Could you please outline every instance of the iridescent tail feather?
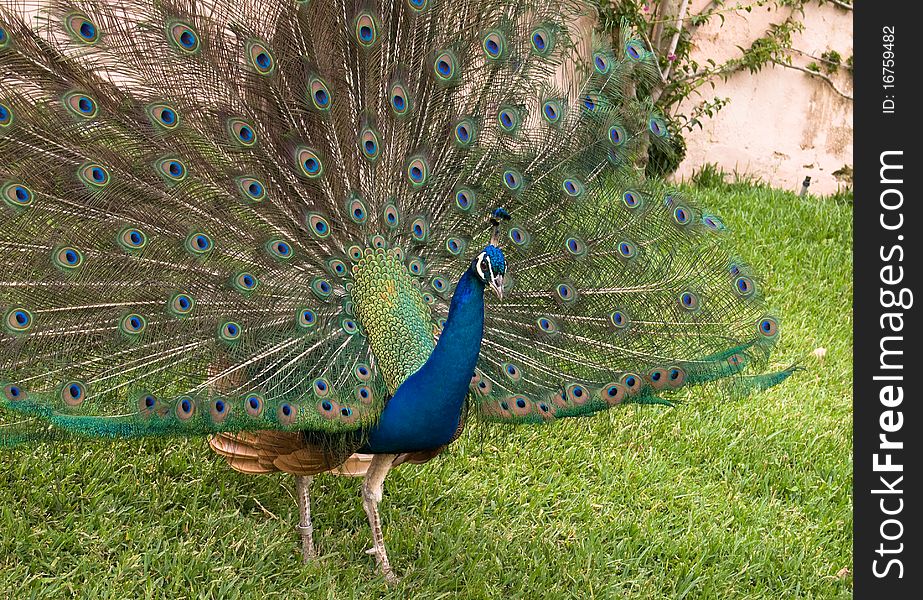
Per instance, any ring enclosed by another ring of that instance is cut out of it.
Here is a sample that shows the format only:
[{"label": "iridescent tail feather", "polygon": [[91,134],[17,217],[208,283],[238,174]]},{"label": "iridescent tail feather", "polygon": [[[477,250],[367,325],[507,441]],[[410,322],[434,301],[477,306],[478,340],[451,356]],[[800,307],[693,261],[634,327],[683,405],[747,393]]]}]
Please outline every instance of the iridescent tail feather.
[{"label": "iridescent tail feather", "polygon": [[[317,2],[53,1],[34,20],[5,5],[0,11],[0,227],[2,338],[0,407],[12,417],[0,432],[4,444],[48,435],[46,426],[90,436],[188,435],[270,429],[352,435],[374,424],[389,394],[420,364],[447,316],[453,283],[492,234],[487,220],[499,206],[511,216],[497,227],[511,270],[503,301],[488,307],[481,355],[469,403],[487,421],[532,422],[581,415],[626,402],[654,403],[680,388],[728,377],[742,382],[762,369],[778,333],[778,320],[764,306],[755,277],[727,252],[724,223],[662,183],[642,180],[633,166],[651,143],[668,149],[668,122],[633,91],[656,72],[644,43],[627,35],[612,47],[596,39],[588,56],[580,53],[591,8],[578,0],[540,4],[474,1]],[[377,318],[388,297],[387,281],[404,280],[397,301],[433,326],[404,331],[400,319]],[[395,263],[401,277],[382,274]]]}]

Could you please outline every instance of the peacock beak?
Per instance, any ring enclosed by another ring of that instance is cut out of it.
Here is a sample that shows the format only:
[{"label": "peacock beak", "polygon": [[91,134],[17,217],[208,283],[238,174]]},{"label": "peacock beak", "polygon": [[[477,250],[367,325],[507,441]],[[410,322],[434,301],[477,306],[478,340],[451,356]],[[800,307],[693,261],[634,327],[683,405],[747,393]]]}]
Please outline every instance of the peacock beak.
[{"label": "peacock beak", "polygon": [[490,287],[494,292],[497,296],[499,300],[503,299],[503,275],[497,275],[492,279],[490,283]]}]

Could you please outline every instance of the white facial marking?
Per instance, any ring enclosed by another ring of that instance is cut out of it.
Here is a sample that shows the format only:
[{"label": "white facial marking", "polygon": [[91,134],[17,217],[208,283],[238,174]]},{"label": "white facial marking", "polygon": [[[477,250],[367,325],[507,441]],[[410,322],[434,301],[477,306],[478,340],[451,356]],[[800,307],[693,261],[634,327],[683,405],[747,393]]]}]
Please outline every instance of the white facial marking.
[{"label": "white facial marking", "polygon": [[492,278],[492,267],[490,259],[486,254],[486,252],[482,252],[478,257],[476,269],[479,276],[482,280],[486,279],[482,267],[482,262],[485,258],[488,265],[488,269],[490,272]]}]

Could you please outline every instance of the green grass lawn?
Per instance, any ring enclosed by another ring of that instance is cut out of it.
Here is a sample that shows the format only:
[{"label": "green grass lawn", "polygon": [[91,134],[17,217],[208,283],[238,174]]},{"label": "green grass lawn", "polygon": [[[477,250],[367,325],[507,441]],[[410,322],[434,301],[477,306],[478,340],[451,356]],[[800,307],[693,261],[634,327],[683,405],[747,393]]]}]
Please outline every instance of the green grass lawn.
[{"label": "green grass lawn", "polygon": [[851,576],[837,573],[851,566],[851,492],[852,204],[841,199],[805,198],[767,188],[738,184],[689,191],[721,216],[735,232],[735,247],[761,276],[771,305],[783,316],[782,342],[774,359],[782,367],[820,347],[827,348],[826,360],[804,359],[807,369],[771,390],[729,403],[716,394],[696,397],[674,409],[631,406],[592,418],[483,436],[471,430],[446,454],[425,466],[403,466],[389,475],[382,509],[391,560],[402,580],[395,588],[386,588],[365,551],[371,539],[359,496],[359,480],[320,476],[314,484],[314,524],[322,559],[308,567],[300,563],[292,478],[279,475],[248,477],[227,469],[199,439],[39,446],[0,453],[0,598],[334,598],[818,598],[850,596]]}]

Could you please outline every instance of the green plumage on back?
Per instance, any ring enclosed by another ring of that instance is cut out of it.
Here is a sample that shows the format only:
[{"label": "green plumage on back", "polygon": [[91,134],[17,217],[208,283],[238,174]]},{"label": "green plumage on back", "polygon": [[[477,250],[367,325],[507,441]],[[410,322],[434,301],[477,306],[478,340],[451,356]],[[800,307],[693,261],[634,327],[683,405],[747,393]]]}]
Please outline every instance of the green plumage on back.
[{"label": "green plumage on back", "polygon": [[362,324],[371,349],[384,376],[386,384],[392,395],[403,381],[426,361],[435,346],[430,312],[419,286],[394,251],[386,252],[381,249],[374,251],[368,248],[353,269],[354,280],[351,295],[356,307],[356,315]]}]

